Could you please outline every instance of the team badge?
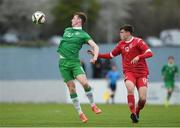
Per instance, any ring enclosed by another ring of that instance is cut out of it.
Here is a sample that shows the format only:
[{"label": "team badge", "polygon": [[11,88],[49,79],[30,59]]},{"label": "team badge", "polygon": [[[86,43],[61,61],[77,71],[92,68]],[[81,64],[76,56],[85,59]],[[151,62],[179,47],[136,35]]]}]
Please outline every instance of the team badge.
[{"label": "team badge", "polygon": [[73,33],[67,33],[67,37],[72,37],[73,35]]},{"label": "team badge", "polygon": [[129,52],[129,47],[125,47],[125,51],[128,52]]}]

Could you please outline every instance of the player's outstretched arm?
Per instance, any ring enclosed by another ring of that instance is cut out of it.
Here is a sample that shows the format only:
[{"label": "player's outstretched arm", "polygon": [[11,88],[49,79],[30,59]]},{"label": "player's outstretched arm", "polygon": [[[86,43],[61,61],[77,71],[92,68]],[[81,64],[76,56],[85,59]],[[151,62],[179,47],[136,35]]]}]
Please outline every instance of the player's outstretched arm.
[{"label": "player's outstretched arm", "polygon": [[[110,53],[106,53],[100,54],[99,52],[98,57],[98,58],[109,59],[113,58],[114,57],[119,55],[120,53],[121,55],[121,51],[118,44]],[[92,50],[88,50],[87,52],[92,55],[94,55],[94,51]]]},{"label": "player's outstretched arm", "polygon": [[[107,53],[101,54],[99,52],[98,57],[98,58],[111,59],[112,57],[111,58],[110,53]],[[94,50],[88,50],[88,52],[87,50],[88,54],[94,55]]]},{"label": "player's outstretched arm", "polygon": [[90,61],[90,62],[94,64],[97,60],[99,52],[99,48],[97,44],[92,40],[89,40],[88,43],[93,49],[92,52],[93,50],[93,55],[92,53],[93,57]]}]

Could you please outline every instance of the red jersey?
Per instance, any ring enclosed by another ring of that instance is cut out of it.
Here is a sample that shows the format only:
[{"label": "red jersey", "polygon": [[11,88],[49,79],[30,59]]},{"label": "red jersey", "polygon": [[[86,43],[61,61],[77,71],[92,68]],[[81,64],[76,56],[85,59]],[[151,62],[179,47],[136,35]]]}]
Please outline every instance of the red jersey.
[{"label": "red jersey", "polygon": [[119,41],[119,42],[113,50],[111,51],[110,56],[113,57],[122,54],[123,73],[131,72],[140,75],[148,75],[149,73],[147,64],[145,60],[145,58],[140,58],[138,62],[136,64],[132,64],[131,62],[135,57],[144,53],[149,49],[148,45],[140,38],[134,37],[133,36],[131,40],[127,42],[128,41]]}]

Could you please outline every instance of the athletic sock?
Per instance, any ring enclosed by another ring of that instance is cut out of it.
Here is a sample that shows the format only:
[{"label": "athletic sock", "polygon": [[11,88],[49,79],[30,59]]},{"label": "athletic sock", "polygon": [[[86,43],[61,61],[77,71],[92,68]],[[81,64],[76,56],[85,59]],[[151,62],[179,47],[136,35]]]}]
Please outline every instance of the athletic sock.
[{"label": "athletic sock", "polygon": [[71,93],[73,94],[70,94],[71,99],[75,108],[79,115],[82,113],[83,113],[81,108],[79,100],[76,93]]},{"label": "athletic sock", "polygon": [[94,105],[95,105],[93,95],[92,90],[90,86],[86,87],[88,88],[84,88],[86,95],[89,100],[89,102],[92,108]]},{"label": "athletic sock", "polygon": [[167,96],[167,100],[168,102],[171,96],[172,92],[168,92]]},{"label": "athletic sock", "polygon": [[133,94],[127,96],[128,101],[128,105],[130,109],[131,113],[135,113],[135,99]]},{"label": "athletic sock", "polygon": [[136,114],[139,115],[140,110],[143,109],[146,102],[146,100],[139,100],[138,103],[138,105],[136,109]]}]

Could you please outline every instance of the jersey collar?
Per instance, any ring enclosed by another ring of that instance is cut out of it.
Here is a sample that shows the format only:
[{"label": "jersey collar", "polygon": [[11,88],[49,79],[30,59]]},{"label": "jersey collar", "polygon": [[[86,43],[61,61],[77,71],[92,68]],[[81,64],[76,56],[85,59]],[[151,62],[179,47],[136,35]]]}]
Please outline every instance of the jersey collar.
[{"label": "jersey collar", "polygon": [[170,67],[173,67],[174,65],[175,64],[170,64],[168,63],[169,68]]},{"label": "jersey collar", "polygon": [[125,41],[125,43],[129,43],[133,41],[132,40],[134,39],[133,35],[129,41]]},{"label": "jersey collar", "polygon": [[73,29],[78,29],[79,30],[83,28],[81,27],[73,27]]}]

